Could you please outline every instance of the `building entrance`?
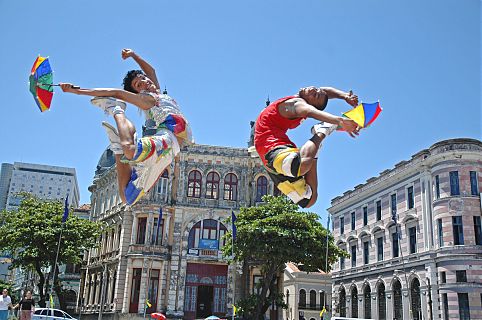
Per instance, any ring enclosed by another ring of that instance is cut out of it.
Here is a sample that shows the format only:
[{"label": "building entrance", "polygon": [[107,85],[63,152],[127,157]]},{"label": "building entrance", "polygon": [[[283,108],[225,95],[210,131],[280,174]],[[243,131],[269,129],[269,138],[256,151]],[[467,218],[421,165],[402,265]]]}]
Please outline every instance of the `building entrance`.
[{"label": "building entrance", "polygon": [[198,288],[197,299],[197,303],[196,318],[204,318],[209,316],[212,315],[213,305],[213,286],[199,286]]}]

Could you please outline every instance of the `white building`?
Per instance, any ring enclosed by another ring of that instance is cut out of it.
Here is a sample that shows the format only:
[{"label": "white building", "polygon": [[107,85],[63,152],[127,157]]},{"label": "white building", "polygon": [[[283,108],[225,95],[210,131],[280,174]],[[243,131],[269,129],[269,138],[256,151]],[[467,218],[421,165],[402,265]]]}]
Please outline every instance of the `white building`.
[{"label": "white building", "polygon": [[77,208],[79,204],[79,189],[75,169],[71,168],[45,165],[14,162],[13,165],[5,163],[2,164],[2,171],[0,175],[0,209],[5,207],[8,211],[17,209],[20,203],[19,192],[28,192],[40,198],[45,199],[59,200],[64,199],[68,194],[69,198],[69,204]]},{"label": "white building", "polygon": [[324,316],[331,319],[331,290],[332,286],[331,275],[327,274],[322,271],[308,273],[300,270],[301,266],[293,263],[287,263],[284,275],[283,285],[286,303],[289,307],[283,311],[283,319],[290,320],[299,320],[301,315],[307,320],[316,320],[320,319],[320,312],[325,308],[326,312]]},{"label": "white building", "polygon": [[349,259],[340,259],[333,267],[333,303],[334,315],[357,318],[392,319],[482,319],[482,239],[480,185],[482,181],[482,142],[474,139],[453,139],[439,142],[412,156],[410,160],[400,162],[392,169],[383,171],[379,175],[333,199],[328,211],[333,217],[333,233],[336,244],[351,254]]}]

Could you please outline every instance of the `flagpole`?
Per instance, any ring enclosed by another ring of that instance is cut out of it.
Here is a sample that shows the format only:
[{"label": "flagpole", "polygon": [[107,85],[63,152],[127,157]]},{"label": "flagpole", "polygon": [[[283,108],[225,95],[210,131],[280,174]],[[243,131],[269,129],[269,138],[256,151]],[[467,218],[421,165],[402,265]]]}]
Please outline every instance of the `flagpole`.
[{"label": "flagpole", "polygon": [[234,214],[233,208],[232,210],[232,218],[231,216],[232,224],[232,251],[233,271],[233,301],[232,305],[233,309],[232,316],[232,320],[236,319],[235,318],[235,308],[236,280],[236,267],[234,259],[234,243],[236,235],[236,227],[235,225],[236,217]]},{"label": "flagpole", "polygon": [[[410,290],[404,262],[403,251],[401,245],[401,231],[399,234],[398,229],[398,223],[396,218],[397,217],[392,215],[392,220],[394,220],[395,224],[395,229],[398,240],[398,244],[402,262],[403,271],[406,284],[408,297],[409,303],[409,320],[413,319],[412,311],[412,307]],[[403,302],[402,305],[403,307]]]},{"label": "flagpole", "polygon": [[[328,276],[328,259],[329,241],[329,232],[330,234],[329,227],[331,215],[328,212],[327,219],[327,227],[326,246],[325,265],[325,275]],[[327,291],[324,296],[323,307],[324,310],[326,306],[327,295]],[[323,317],[323,316],[324,315],[320,316]]]}]

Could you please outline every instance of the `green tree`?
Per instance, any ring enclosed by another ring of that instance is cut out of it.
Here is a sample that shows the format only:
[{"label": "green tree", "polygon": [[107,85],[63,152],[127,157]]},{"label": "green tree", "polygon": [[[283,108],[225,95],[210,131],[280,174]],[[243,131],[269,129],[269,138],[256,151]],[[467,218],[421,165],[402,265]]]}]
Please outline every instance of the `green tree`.
[{"label": "green tree", "polygon": [[[241,208],[236,220],[237,234],[234,244],[234,261],[257,265],[260,269],[262,278],[258,285],[258,293],[249,295],[236,303],[240,314],[248,319],[262,319],[272,302],[280,307],[287,308],[283,301],[284,295],[278,292],[276,285],[277,276],[284,271],[286,262],[293,262],[303,265],[303,270],[307,272],[314,272],[319,270],[330,271],[330,266],[342,256],[348,256],[348,254],[335,245],[333,236],[319,221],[318,214],[299,211],[299,207],[284,197],[267,196],[263,197],[264,205],[253,207]],[[223,249],[224,256],[228,257],[232,256],[231,231],[226,236],[227,244]],[[328,270],[326,270],[326,252],[328,244]]]},{"label": "green tree", "polygon": [[[42,200],[32,195],[23,193],[21,202],[18,211],[3,211],[0,216],[2,223],[0,227],[0,251],[7,252],[12,256],[12,268],[20,267],[24,270],[33,270],[38,276],[37,284],[40,299],[39,305],[44,307],[50,288],[50,283],[53,282],[53,288],[59,300],[61,309],[65,309],[65,303],[62,292],[62,283],[58,276],[59,272],[58,265],[70,263],[75,264],[81,263],[81,257],[85,250],[96,246],[103,227],[102,224],[70,215],[65,223],[61,223],[65,205],[61,201]],[[59,237],[62,232],[57,266],[55,262]],[[50,267],[51,272],[45,275],[44,271]],[[55,273],[55,278],[51,279]]]}]

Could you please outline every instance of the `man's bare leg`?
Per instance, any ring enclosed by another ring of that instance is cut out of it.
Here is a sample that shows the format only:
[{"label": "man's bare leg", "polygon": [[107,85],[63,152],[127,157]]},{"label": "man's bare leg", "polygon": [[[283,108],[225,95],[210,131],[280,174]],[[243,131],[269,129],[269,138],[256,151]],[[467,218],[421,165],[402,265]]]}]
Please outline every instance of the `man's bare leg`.
[{"label": "man's bare leg", "polygon": [[136,131],[134,125],[127,118],[124,113],[118,113],[114,115],[114,119],[116,123],[119,135],[120,141],[124,154],[127,159],[131,159],[135,156],[136,147],[134,139],[134,135]]},{"label": "man's bare leg", "polygon": [[300,150],[301,163],[300,164],[300,176],[304,176],[311,170],[313,166],[316,166],[317,161],[317,157],[320,146],[322,142],[326,137],[324,134],[320,133],[315,135],[302,146]]},{"label": "man's bare leg", "polygon": [[116,167],[118,184],[119,192],[119,194],[123,203],[127,203],[125,196],[125,190],[127,186],[127,185],[130,180],[132,169],[130,165],[121,161],[122,155],[123,154],[115,154]]}]

